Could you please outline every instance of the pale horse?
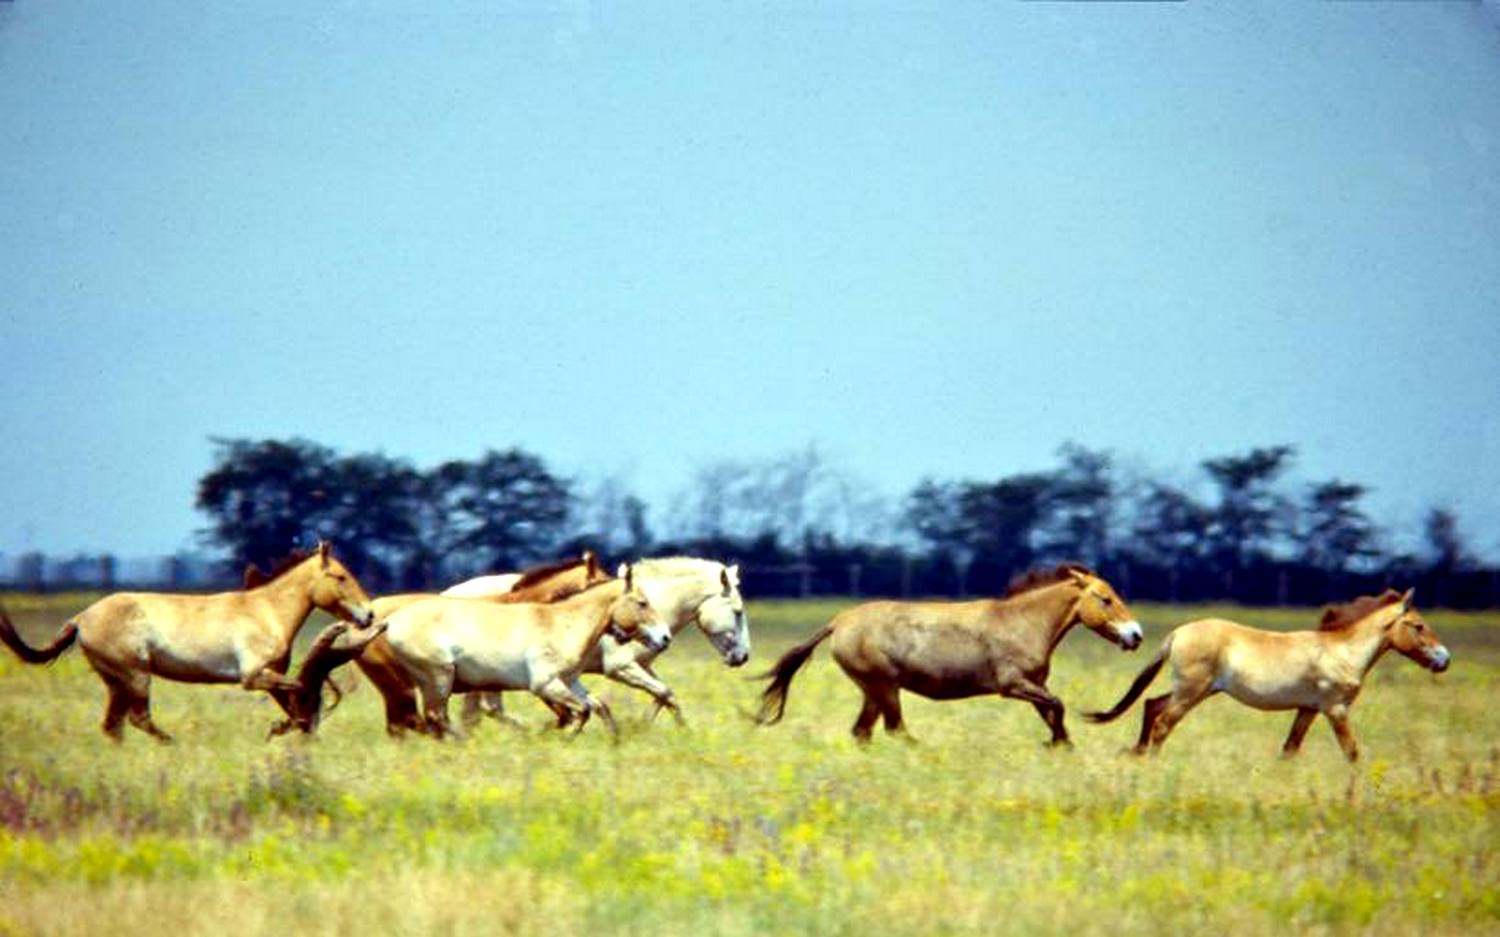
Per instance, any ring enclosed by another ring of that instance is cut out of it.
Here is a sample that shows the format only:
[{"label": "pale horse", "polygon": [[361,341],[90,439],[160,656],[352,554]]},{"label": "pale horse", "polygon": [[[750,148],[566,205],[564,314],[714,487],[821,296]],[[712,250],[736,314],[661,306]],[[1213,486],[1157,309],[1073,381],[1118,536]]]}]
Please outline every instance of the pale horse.
[{"label": "pale horse", "polygon": [[[751,646],[748,619],[740,589],[739,567],[701,558],[679,556],[644,559],[631,565],[637,584],[670,627],[674,637],[689,626],[696,624],[727,666],[737,668],[749,661]],[[584,673],[597,673],[650,694],[654,700],[653,719],[665,707],[681,724],[685,721],[672,689],[652,670],[651,664],[662,651],[634,642],[620,642],[607,635],[584,657]],[[444,596],[483,597],[505,592],[508,574],[470,579],[444,591]],[[508,721],[499,692],[468,693],[463,716],[467,722],[477,718],[481,712]],[[556,711],[561,725],[568,721],[567,713]],[[485,592],[484,581],[489,583],[497,591]]]}]

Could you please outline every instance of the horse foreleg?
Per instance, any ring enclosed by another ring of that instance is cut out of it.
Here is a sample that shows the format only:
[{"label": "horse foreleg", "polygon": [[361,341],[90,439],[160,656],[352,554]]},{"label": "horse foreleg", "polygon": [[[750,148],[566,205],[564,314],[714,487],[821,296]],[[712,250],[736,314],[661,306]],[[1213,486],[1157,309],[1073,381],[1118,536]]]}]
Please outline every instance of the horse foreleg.
[{"label": "horse foreleg", "polygon": [[644,691],[653,697],[655,704],[651,716],[653,721],[662,709],[667,709],[672,713],[679,725],[685,725],[685,720],[672,690],[663,682],[645,665],[636,661],[608,674],[609,678],[626,685]]},{"label": "horse foreleg", "polygon": [[1064,722],[1065,708],[1061,700],[1051,694],[1043,685],[1027,679],[1021,678],[1002,685],[1000,692],[1003,696],[1023,700],[1032,704],[1053,735],[1048,744],[1055,746],[1071,746]]},{"label": "horse foreleg", "polygon": [[617,739],[619,734],[618,726],[607,704],[590,694],[587,689],[578,678],[574,677],[569,683],[569,687],[575,697],[582,699],[589,710],[597,712],[613,736]]},{"label": "horse foreleg", "polygon": [[[577,720],[575,734],[581,730],[587,721],[591,711],[590,707],[573,693],[566,682],[559,677],[555,677],[532,687],[532,692],[540,698],[555,712],[567,713],[569,722]],[[566,724],[559,715],[560,722],[559,728]]]},{"label": "horse foreleg", "polygon": [[1284,758],[1291,758],[1299,752],[1306,734],[1317,714],[1317,710],[1313,708],[1300,708],[1295,717],[1289,733],[1284,743],[1281,755]]},{"label": "horse foreleg", "polygon": [[1357,761],[1359,756],[1358,746],[1348,720],[1348,707],[1344,705],[1337,705],[1324,712],[1331,724],[1338,742],[1348,761],[1352,763]]},{"label": "horse foreleg", "polygon": [[242,688],[249,690],[300,690],[302,685],[300,681],[271,669],[271,665],[267,663],[253,669],[241,681]]},{"label": "horse foreleg", "polygon": [[108,738],[117,743],[123,741],[123,724],[130,710],[131,696],[124,686],[110,678],[105,678],[108,697],[102,729]]}]

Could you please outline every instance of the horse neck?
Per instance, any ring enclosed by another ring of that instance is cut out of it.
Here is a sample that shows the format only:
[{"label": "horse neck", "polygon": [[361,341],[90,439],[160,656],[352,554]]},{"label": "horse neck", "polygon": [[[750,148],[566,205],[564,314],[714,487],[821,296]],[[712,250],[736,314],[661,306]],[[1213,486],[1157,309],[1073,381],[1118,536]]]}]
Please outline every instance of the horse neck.
[{"label": "horse neck", "polygon": [[1344,631],[1321,632],[1327,642],[1338,647],[1341,653],[1358,671],[1362,680],[1391,646],[1381,612],[1367,616]]},{"label": "horse neck", "polygon": [[696,620],[698,607],[719,590],[716,582],[711,589],[706,581],[697,576],[684,575],[680,576],[665,576],[648,580],[652,584],[657,595],[653,597],[652,604],[663,618],[667,619],[671,633],[675,636]]},{"label": "horse neck", "polygon": [[[610,622],[612,605],[624,588],[611,583],[592,588],[573,599],[543,607],[563,614],[554,619],[564,625],[557,633],[558,650],[568,659],[581,660],[600,639]],[[575,616],[567,614],[567,606],[576,601],[588,610]]]},{"label": "horse neck", "polygon": [[1042,655],[1042,661],[1048,660],[1076,619],[1071,613],[1078,598],[1071,583],[1063,582],[1032,590],[1005,600],[1008,615],[1023,619],[1032,626],[1026,634],[1033,639],[1036,651]]},{"label": "horse neck", "polygon": [[275,613],[276,626],[280,628],[282,641],[289,644],[314,607],[308,582],[311,576],[311,561],[306,561],[276,578],[249,592],[259,596],[271,606]]}]

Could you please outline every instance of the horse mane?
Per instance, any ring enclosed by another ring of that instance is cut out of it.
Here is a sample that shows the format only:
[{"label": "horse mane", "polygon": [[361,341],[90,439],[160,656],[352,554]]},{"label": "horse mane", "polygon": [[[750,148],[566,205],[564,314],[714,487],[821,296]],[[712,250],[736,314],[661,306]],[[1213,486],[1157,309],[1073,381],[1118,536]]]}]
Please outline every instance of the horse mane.
[{"label": "horse mane", "polygon": [[277,562],[269,573],[263,573],[252,563],[247,566],[244,575],[244,586],[246,590],[265,585],[275,580],[299,564],[316,555],[316,550],[295,549]]},{"label": "horse mane", "polygon": [[1098,576],[1091,569],[1080,564],[1072,563],[1063,563],[1051,569],[1042,569],[1032,570],[1021,574],[1012,579],[1002,597],[1009,598],[1040,588],[1068,580],[1076,573],[1091,576]]},{"label": "horse mane", "polygon": [[715,560],[686,556],[670,556],[641,559],[631,564],[636,571],[660,577],[697,575],[707,578],[717,579],[721,570],[726,565]]},{"label": "horse mane", "polygon": [[1393,589],[1388,588],[1379,595],[1358,597],[1348,603],[1326,605],[1319,622],[1318,631],[1339,631],[1347,629],[1380,609],[1400,601],[1402,594]]},{"label": "horse mane", "polygon": [[513,583],[509,591],[515,591],[530,586],[577,567],[584,565],[586,560],[579,558],[573,558],[530,567],[519,574],[519,578]]}]

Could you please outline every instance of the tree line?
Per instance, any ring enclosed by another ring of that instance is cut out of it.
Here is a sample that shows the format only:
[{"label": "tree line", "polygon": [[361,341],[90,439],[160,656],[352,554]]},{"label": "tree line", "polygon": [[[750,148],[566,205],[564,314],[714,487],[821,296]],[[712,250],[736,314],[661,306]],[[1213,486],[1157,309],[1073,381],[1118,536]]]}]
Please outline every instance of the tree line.
[{"label": "tree line", "polygon": [[[1316,604],[1394,585],[1416,585],[1426,604],[1477,607],[1500,604],[1500,570],[1473,553],[1452,510],[1433,506],[1405,549],[1366,510],[1367,486],[1339,478],[1295,485],[1287,479],[1297,457],[1292,445],[1260,447],[1205,459],[1182,482],[1119,466],[1109,452],[1067,442],[1046,467],[989,479],[923,478],[894,500],[832,465],[813,446],[760,460],[720,460],[699,466],[683,489],[657,512],[615,477],[587,483],[558,474],[537,454],[514,448],[422,468],[382,453],[344,453],[304,439],[217,439],[211,468],[198,480],[195,505],[207,519],[202,541],[223,557],[215,581],[228,582],[247,561],[266,567],[291,549],[322,537],[333,540],[345,562],[376,592],[438,588],[483,571],[511,570],[592,547],[611,560],[676,553],[710,556],[742,563],[746,592],[761,596],[824,594],[957,597],[999,594],[1014,574],[1039,565],[1076,560],[1099,570],[1135,600]],[[62,569],[109,584],[115,564],[107,557],[78,557]],[[22,557],[19,583],[41,583],[42,556]],[[168,565],[173,583],[192,558],[174,557]]]},{"label": "tree line", "polygon": [[652,531],[649,505],[614,478],[589,486],[555,473],[540,456],[515,448],[420,469],[405,460],[372,453],[342,454],[308,440],[215,440],[214,466],[199,480],[196,505],[209,518],[205,539],[238,562],[266,563],[314,537],[334,539],[345,562],[378,591],[436,588],[478,572],[512,569],[593,546],[613,558],[682,552],[741,562],[751,594],[994,595],[1020,570],[1072,560],[1093,566],[1140,600],[1314,604],[1398,583],[1418,586],[1430,604],[1481,606],[1495,604],[1500,573],[1473,558],[1453,511],[1436,506],[1426,514],[1417,549],[1401,550],[1365,510],[1366,485],[1338,478],[1293,487],[1284,480],[1296,457],[1290,444],[1255,448],[1203,460],[1193,484],[1119,472],[1110,453],[1073,443],[1062,445],[1052,466],[986,480],[923,478],[895,502],[829,465],[814,447],[761,461],[721,461],[702,466],[668,507],[662,531]]}]

